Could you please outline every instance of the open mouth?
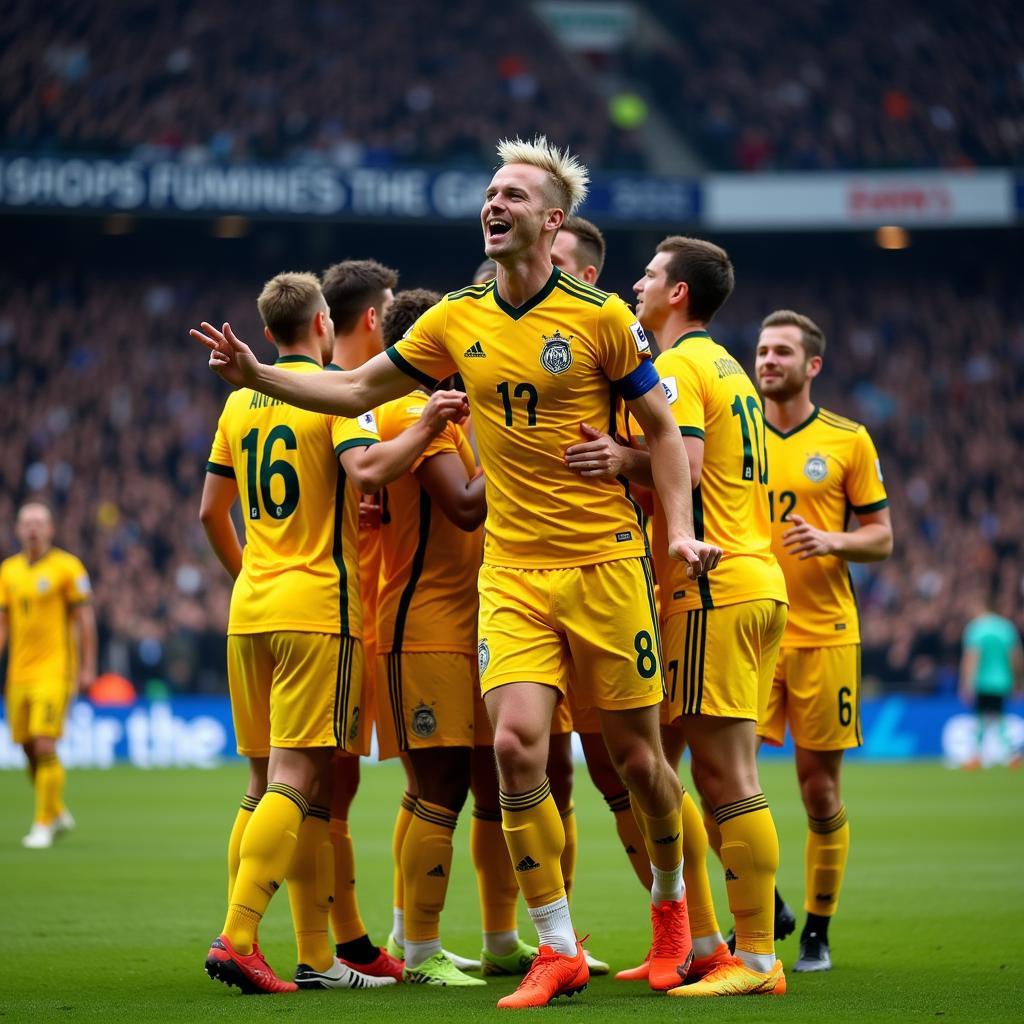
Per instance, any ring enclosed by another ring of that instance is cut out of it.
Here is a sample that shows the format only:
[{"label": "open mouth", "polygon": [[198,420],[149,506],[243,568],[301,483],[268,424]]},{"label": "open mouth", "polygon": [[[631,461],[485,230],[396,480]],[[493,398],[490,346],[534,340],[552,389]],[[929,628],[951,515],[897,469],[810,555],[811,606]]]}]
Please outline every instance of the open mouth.
[{"label": "open mouth", "polygon": [[487,233],[489,238],[499,238],[510,232],[511,226],[507,221],[498,219],[492,219],[487,222]]}]

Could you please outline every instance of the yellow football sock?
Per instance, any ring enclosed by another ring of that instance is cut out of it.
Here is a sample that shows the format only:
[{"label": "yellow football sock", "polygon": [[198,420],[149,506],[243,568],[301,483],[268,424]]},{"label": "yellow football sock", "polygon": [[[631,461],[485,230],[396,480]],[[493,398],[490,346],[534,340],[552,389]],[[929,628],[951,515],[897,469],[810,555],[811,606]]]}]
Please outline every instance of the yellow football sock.
[{"label": "yellow football sock", "polygon": [[827,917],[833,916],[837,908],[849,852],[850,834],[846,806],[842,805],[836,815],[828,819],[807,818],[809,828],[805,851],[805,910],[809,913]]},{"label": "yellow football sock", "polygon": [[672,871],[678,868],[683,859],[681,810],[678,806],[668,814],[657,818],[648,816],[643,810],[634,804],[633,812],[643,837],[650,862],[658,871]]},{"label": "yellow football sock", "polygon": [[406,791],[403,795],[395,821],[392,840],[393,874],[393,907],[400,910],[404,908],[404,883],[401,862],[401,855],[404,841],[413,817],[413,813],[417,799]]},{"label": "yellow football sock", "polygon": [[268,788],[252,815],[241,841],[239,867],[223,930],[236,951],[243,955],[250,954],[259,923],[291,862],[301,824],[308,811],[308,804],[304,796],[292,787],[274,782]]},{"label": "yellow football sock", "polygon": [[719,928],[715,912],[707,867],[708,841],[701,813],[688,792],[684,792],[681,812],[683,824],[683,869],[689,919],[693,938],[699,938],[717,933]]},{"label": "yellow football sock", "polygon": [[605,797],[607,803],[614,816],[617,833],[632,867],[637,877],[645,889],[649,891],[653,885],[653,877],[644,839],[632,810],[629,791],[624,789],[621,794]]},{"label": "yellow football sock", "polygon": [[567,896],[571,897],[577,859],[577,851],[578,841],[577,824],[574,805],[570,803],[569,807],[560,813],[565,837],[565,844],[561,858],[561,867],[564,886]]},{"label": "yellow football sock", "polygon": [[34,778],[35,804],[35,821],[48,825],[52,824],[61,811],[63,790],[65,782],[66,773],[56,754],[56,753],[44,755],[36,759],[36,766]]},{"label": "yellow football sock", "polygon": [[774,954],[774,882],[779,863],[779,847],[776,829],[764,795],[760,794],[719,806],[714,814],[722,835],[721,858],[725,868],[726,888],[736,930],[736,949],[759,955]]},{"label": "yellow football sock", "polygon": [[405,941],[422,942],[437,939],[440,933],[440,915],[444,905],[451,871],[452,853],[452,839],[458,816],[456,811],[419,799],[402,848],[401,863],[406,897],[404,916]]},{"label": "yellow football sock", "polygon": [[311,806],[308,815],[300,827],[294,853],[286,877],[290,905],[296,940],[298,963],[307,965],[318,971],[327,970],[333,962],[333,952],[328,935],[328,916],[333,897],[334,870],[328,807]]},{"label": "yellow football sock", "polygon": [[566,894],[561,871],[561,857],[565,842],[565,835],[561,819],[551,793],[549,780],[545,779],[541,784],[529,791],[517,794],[500,792],[499,797],[502,813],[502,827],[518,883],[529,908],[542,907],[564,898]]},{"label": "yellow football sock", "polygon": [[481,910],[482,930],[486,933],[515,931],[517,927],[517,905],[519,890],[502,827],[501,812],[490,812],[474,808],[471,824],[470,841],[471,855],[476,873]]},{"label": "yellow football sock", "polygon": [[237,876],[240,862],[240,849],[243,835],[249,821],[259,802],[258,798],[246,794],[243,798],[235,819],[229,838],[228,849],[228,903],[230,904],[231,896]]},{"label": "yellow football sock", "polygon": [[332,818],[329,827],[334,859],[334,900],[331,905],[330,916],[335,942],[339,944],[354,940],[368,933],[360,913],[356,891],[354,848],[347,820]]},{"label": "yellow football sock", "polygon": [[718,859],[721,860],[722,835],[715,817],[714,813],[702,799],[703,820],[709,847]]}]

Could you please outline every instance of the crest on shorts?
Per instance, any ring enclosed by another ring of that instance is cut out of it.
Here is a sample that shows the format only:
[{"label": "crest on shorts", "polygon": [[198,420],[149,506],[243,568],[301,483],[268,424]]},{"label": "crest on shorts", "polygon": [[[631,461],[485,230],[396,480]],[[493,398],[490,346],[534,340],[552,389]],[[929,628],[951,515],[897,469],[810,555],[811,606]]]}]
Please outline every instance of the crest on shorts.
[{"label": "crest on shorts", "polygon": [[436,716],[432,708],[425,704],[421,703],[412,710],[412,730],[415,735],[421,738],[428,738],[434,734],[437,728],[437,721]]},{"label": "crest on shorts", "polygon": [[478,673],[482,676],[488,667],[490,659],[490,653],[488,644],[486,639],[480,639],[478,646]]},{"label": "crest on shorts", "polygon": [[814,483],[820,483],[828,476],[828,466],[825,458],[817,454],[810,455],[805,463],[804,470],[805,476]]},{"label": "crest on shorts", "polygon": [[350,726],[348,734],[348,738],[349,742],[354,742],[358,736],[360,723],[360,708],[357,706],[353,708],[350,721]]},{"label": "crest on shorts", "polygon": [[540,356],[540,361],[543,367],[551,373],[556,375],[565,372],[572,364],[573,358],[569,343],[575,336],[563,337],[557,328],[552,336],[543,336],[544,346]]}]

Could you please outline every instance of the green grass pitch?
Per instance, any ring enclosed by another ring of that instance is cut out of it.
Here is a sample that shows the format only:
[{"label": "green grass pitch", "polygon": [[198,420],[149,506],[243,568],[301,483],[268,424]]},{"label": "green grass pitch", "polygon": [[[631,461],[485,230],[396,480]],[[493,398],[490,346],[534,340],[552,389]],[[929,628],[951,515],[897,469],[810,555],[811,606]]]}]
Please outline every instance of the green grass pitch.
[{"label": "green grass pitch", "polygon": [[[508,979],[466,992],[401,986],[379,992],[328,992],[248,999],[205,978],[201,962],[223,919],[226,837],[244,785],[244,769],[237,764],[212,771],[82,771],[69,774],[68,798],[80,828],[50,851],[23,851],[18,843],[31,818],[30,789],[21,773],[0,772],[0,1021],[404,1021],[459,1021],[495,1015],[494,1001],[514,986]],[[684,1002],[653,994],[641,986],[595,978],[586,994],[543,1011],[559,1021],[677,1020],[858,1022],[863,1021],[1011,1021],[1024,1015],[1024,973],[1021,962],[1024,886],[1022,777],[1004,771],[958,774],[928,763],[908,765],[852,765],[845,780],[854,844],[839,917],[832,927],[833,972],[818,976],[790,975],[788,996]],[[589,948],[617,968],[637,963],[648,946],[646,902],[616,841],[611,816],[579,767],[577,777],[580,853],[574,908],[578,928],[591,934]],[[383,943],[390,922],[391,824],[402,782],[395,766],[367,767],[353,814],[362,909],[373,937]],[[795,908],[801,905],[804,824],[789,763],[766,763],[762,778],[778,824],[782,849],[780,887]],[[467,856],[468,813],[456,834],[457,857],[444,922],[446,947],[473,955],[480,948],[475,886]],[[285,975],[295,962],[284,892],[273,902],[260,936],[270,963]],[[787,968],[796,957],[795,935],[778,946]],[[725,907],[717,871],[713,870],[721,913]],[[523,915],[522,934],[533,936]]]}]

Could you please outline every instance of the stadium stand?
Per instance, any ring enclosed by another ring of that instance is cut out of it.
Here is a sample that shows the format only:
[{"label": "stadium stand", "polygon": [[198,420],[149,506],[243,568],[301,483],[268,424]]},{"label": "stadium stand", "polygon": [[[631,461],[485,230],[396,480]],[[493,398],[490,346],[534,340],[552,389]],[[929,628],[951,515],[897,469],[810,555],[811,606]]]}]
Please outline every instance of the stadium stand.
[{"label": "stadium stand", "polygon": [[[159,677],[176,690],[219,691],[223,686],[223,632],[229,595],[228,581],[211,555],[196,516],[209,444],[225,391],[184,334],[184,326],[221,310],[249,340],[260,337],[251,281],[213,285],[199,276],[53,275],[50,283],[33,285],[10,277],[0,283],[0,435],[0,548],[13,551],[14,510],[30,495],[54,502],[60,542],[81,555],[93,574],[101,632],[101,669],[119,671],[140,683]],[[834,269],[798,287],[748,275],[714,327],[718,337],[751,364],[759,320],[783,303],[811,314],[826,330],[830,347],[816,396],[823,405],[868,425],[883,458],[897,541],[894,558],[877,566],[853,566],[863,618],[865,676],[887,685],[928,691],[951,686],[972,583],[991,578],[998,588],[1000,610],[1024,629],[1024,467],[1015,455],[1024,440],[1024,300],[1008,275],[995,278],[983,289],[960,287],[953,278],[849,279]]]},{"label": "stadium stand", "polygon": [[628,65],[707,161],[724,170],[807,170],[991,166],[1019,164],[1024,150],[1024,29],[1013,0],[993,0],[981,7],[945,0],[922,5],[908,0],[833,0],[826,2],[787,0],[761,5],[711,0],[645,1],[654,16],[669,29],[653,46],[633,53]]}]

